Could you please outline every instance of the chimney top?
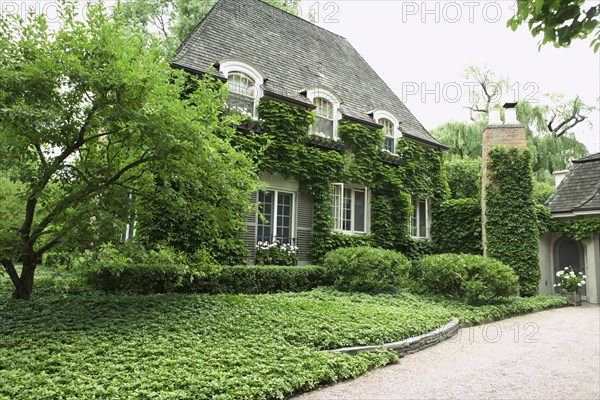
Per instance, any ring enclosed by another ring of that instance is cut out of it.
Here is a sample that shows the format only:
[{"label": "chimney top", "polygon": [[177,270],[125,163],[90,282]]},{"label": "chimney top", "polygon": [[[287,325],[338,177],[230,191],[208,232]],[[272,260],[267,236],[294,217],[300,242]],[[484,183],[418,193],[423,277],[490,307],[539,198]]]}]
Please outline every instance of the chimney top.
[{"label": "chimney top", "polygon": [[508,102],[503,105],[503,107],[506,109],[511,109],[516,108],[517,102]]}]

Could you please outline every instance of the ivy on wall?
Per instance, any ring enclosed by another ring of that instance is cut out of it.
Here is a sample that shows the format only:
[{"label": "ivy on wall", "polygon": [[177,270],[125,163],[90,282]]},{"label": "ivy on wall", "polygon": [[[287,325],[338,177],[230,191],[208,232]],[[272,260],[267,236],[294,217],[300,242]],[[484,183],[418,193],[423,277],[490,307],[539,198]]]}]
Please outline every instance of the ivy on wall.
[{"label": "ivy on wall", "polygon": [[441,202],[434,212],[432,224],[432,239],[436,253],[462,253],[478,255],[482,255],[483,251],[482,245],[481,218],[481,202],[479,198],[463,198],[461,199],[451,199]]},{"label": "ivy on wall", "polygon": [[540,276],[540,271],[538,255],[538,232],[532,195],[533,187],[531,164],[531,153],[527,150],[522,151],[517,148],[510,148],[496,147],[489,151],[489,160],[490,180],[486,187],[486,212],[487,256],[497,259],[511,266],[519,277],[521,295],[529,296],[537,293]]},{"label": "ivy on wall", "polygon": [[[410,237],[408,227],[411,210],[410,197],[430,198],[433,208],[448,196],[448,189],[442,169],[443,154],[438,150],[421,146],[405,139],[399,139],[397,143],[397,156],[389,156],[380,151],[383,140],[383,131],[347,121],[340,121],[338,132],[341,142],[332,142],[310,134],[309,127],[314,121],[314,113],[309,109],[263,97],[258,107],[259,115],[262,121],[260,133],[244,134],[232,139],[237,146],[256,153],[259,148],[264,149],[255,159],[259,170],[280,174],[287,178],[295,178],[299,183],[301,192],[311,195],[314,199],[313,232],[310,254],[315,262],[319,262],[327,252],[340,247],[361,246],[366,245],[398,250],[413,258],[432,252],[432,246],[428,241],[414,240]],[[347,235],[333,231],[332,186],[334,182],[363,185],[371,190],[371,231],[369,235]]]},{"label": "ivy on wall", "polygon": [[549,233],[555,233],[579,241],[590,239],[594,233],[600,234],[600,218],[596,217],[570,220],[564,220],[554,219],[547,206],[541,205],[536,205],[536,215],[538,223],[538,227],[540,234]]}]

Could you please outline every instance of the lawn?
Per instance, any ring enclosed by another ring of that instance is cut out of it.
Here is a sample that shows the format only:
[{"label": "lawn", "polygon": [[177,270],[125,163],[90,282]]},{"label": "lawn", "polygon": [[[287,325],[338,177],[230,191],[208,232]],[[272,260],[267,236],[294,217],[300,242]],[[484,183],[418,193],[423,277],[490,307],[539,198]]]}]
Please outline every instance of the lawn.
[{"label": "lawn", "polygon": [[334,382],[359,375],[372,368],[399,361],[393,352],[370,353],[353,356],[321,351],[345,346],[376,344],[399,340],[426,332],[445,324],[454,316],[464,321],[477,321],[505,316],[511,313],[564,304],[561,297],[514,299],[492,305],[472,306],[459,302],[408,294],[382,295],[348,294],[325,288],[309,292],[266,295],[187,295],[173,294],[140,296],[104,295],[82,287],[70,277],[41,269],[34,298],[28,302],[10,300],[10,286],[6,274],[0,272],[0,398],[20,399],[67,398],[240,399],[259,399],[282,398],[293,393],[309,390],[320,384]]}]

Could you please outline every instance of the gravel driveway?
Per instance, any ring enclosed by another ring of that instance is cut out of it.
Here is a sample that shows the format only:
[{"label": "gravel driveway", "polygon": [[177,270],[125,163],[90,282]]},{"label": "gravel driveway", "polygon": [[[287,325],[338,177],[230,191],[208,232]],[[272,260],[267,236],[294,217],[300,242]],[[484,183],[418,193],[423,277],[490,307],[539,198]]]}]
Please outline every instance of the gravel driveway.
[{"label": "gravel driveway", "polygon": [[456,336],[442,343],[401,359],[399,364],[375,370],[364,376],[294,398],[295,400],[338,399],[575,399],[600,399],[600,307],[588,306],[561,308],[508,319],[490,324],[461,329]]}]

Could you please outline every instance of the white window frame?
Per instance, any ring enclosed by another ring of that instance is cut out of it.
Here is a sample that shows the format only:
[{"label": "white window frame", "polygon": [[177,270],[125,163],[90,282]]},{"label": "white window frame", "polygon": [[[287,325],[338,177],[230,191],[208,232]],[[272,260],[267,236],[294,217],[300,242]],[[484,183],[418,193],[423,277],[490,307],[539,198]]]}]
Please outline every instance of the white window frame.
[{"label": "white window frame", "polygon": [[251,115],[252,119],[257,119],[257,107],[260,100],[264,94],[263,84],[265,79],[265,77],[258,68],[248,63],[238,59],[228,59],[220,61],[219,65],[219,71],[228,79],[230,73],[237,72],[248,75],[255,83],[254,90],[255,93],[253,109]]},{"label": "white window frame", "polygon": [[[314,104],[315,98],[321,98],[326,100],[332,104],[333,110],[333,140],[339,140],[338,131],[338,125],[341,118],[341,114],[339,110],[341,103],[340,98],[333,92],[325,88],[320,87],[306,90],[306,97]],[[312,126],[309,128],[311,133],[313,133],[313,128]]]},{"label": "white window frame", "polygon": [[376,109],[368,113],[373,116],[373,119],[379,124],[380,119],[387,119],[392,123],[393,127],[393,136],[394,144],[392,154],[396,154],[397,139],[402,137],[402,134],[399,128],[400,123],[398,118],[394,114],[389,111],[382,109]]},{"label": "white window frame", "polygon": [[[408,226],[410,235],[413,239],[426,240],[430,240],[431,213],[431,200],[428,198],[418,198],[414,197],[416,198],[411,198],[411,205],[413,210],[409,217],[409,222]],[[425,201],[425,219],[426,217],[425,225],[425,236],[422,236],[420,230],[420,218],[421,218],[418,207],[421,201]],[[417,236],[413,235],[413,214],[414,216],[416,211],[415,225],[416,223]]]},{"label": "white window frame", "polygon": [[[348,185],[341,183],[332,183],[333,200],[333,209],[334,231],[352,235],[365,235],[369,233],[369,227],[370,193],[367,187],[354,185]],[[355,207],[356,201],[355,199],[357,191],[364,192],[364,231],[355,231]],[[350,230],[343,229],[343,213],[344,209],[343,204],[345,189],[349,189],[352,191],[351,198],[351,216],[350,220],[351,226]],[[336,189],[339,189],[341,202],[336,206],[335,199],[336,193]]]},{"label": "white window frame", "polygon": [[290,219],[290,243],[295,245],[296,237],[297,193],[287,190],[283,190],[271,188],[266,188],[257,192],[256,203],[256,213],[257,217],[256,222],[256,239],[258,242],[258,231],[259,225],[262,225],[262,221],[258,212],[260,207],[260,192],[273,192],[273,208],[271,220],[273,225],[271,225],[271,236],[269,240],[271,244],[277,239],[277,232],[278,224],[277,226],[278,208],[278,198],[280,193],[289,194],[292,196],[291,212]]}]

